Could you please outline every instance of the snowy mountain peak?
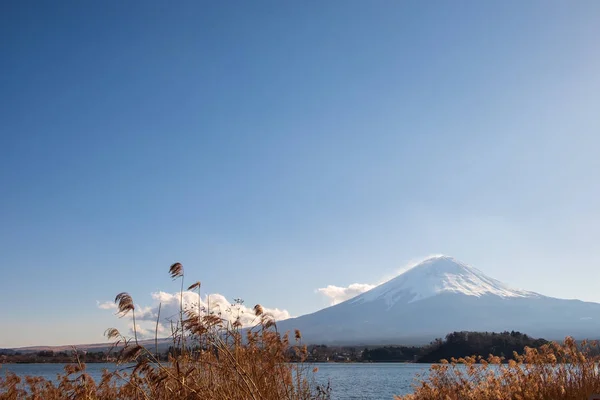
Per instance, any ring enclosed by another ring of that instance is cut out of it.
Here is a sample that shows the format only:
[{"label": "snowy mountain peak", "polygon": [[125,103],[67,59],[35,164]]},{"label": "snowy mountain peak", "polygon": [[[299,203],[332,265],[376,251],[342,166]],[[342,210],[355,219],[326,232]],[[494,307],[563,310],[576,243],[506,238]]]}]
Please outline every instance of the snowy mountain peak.
[{"label": "snowy mountain peak", "polygon": [[495,295],[503,298],[520,297],[540,297],[535,293],[511,288],[499,281],[489,277],[479,270],[448,256],[439,255],[427,258],[409,270],[386,282],[350,300],[351,303],[367,302],[384,299],[389,307],[397,303],[407,304],[445,293],[452,293],[479,297],[485,295]]}]

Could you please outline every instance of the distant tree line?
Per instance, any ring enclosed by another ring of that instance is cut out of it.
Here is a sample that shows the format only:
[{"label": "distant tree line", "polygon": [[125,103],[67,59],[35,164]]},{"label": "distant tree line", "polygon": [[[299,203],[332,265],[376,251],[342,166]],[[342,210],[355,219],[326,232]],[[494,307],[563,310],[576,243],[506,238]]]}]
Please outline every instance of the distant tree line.
[{"label": "distant tree line", "polygon": [[90,363],[106,362],[111,359],[107,357],[107,353],[100,351],[101,352],[78,351],[76,355],[74,351],[64,351],[56,352],[47,350],[34,352],[24,352],[8,350],[0,350],[0,364],[3,363],[70,363],[75,362],[78,357],[81,362]]},{"label": "distant tree line", "polygon": [[[536,339],[520,332],[508,331],[500,333],[462,331],[450,333],[443,339],[437,339],[425,346],[399,346],[367,347],[362,350],[351,346],[337,346],[315,345],[308,346],[308,362],[409,362],[436,363],[443,359],[459,358],[469,356],[478,355],[487,358],[490,354],[495,356],[504,357],[507,361],[513,358],[513,352],[522,353],[525,347],[537,348],[549,342],[543,339]],[[7,349],[0,349],[0,363],[73,363],[76,359],[74,352],[63,352],[43,351],[23,353]],[[115,352],[93,352],[77,351],[81,362],[109,362],[114,360]],[[171,346],[166,351],[153,356],[161,360],[167,360],[169,356],[177,356],[178,349]],[[296,361],[293,353],[290,353],[290,361]],[[195,347],[191,353],[200,349]],[[205,352],[213,349],[204,349]]]},{"label": "distant tree line", "polygon": [[412,362],[417,360],[423,353],[423,347],[390,346],[375,348],[371,349],[365,348],[362,354],[362,361],[367,362]]},{"label": "distant tree line", "polygon": [[469,356],[478,355],[486,358],[491,355],[503,357],[507,360],[513,359],[513,352],[522,353],[525,347],[537,348],[547,343],[546,339],[536,339],[520,332],[508,331],[500,333],[480,332],[454,332],[447,335],[445,340],[437,339],[424,348],[417,361],[427,363],[435,363],[443,359],[459,358]]}]

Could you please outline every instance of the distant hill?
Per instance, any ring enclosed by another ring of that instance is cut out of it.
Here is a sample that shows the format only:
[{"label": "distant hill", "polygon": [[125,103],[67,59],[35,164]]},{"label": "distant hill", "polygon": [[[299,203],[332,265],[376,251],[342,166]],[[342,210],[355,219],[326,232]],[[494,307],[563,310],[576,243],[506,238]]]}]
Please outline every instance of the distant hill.
[{"label": "distant hill", "polygon": [[362,361],[371,362],[409,362],[436,363],[443,359],[450,361],[453,358],[457,359],[469,356],[480,356],[487,359],[489,355],[504,357],[505,361],[513,358],[514,352],[522,354],[525,347],[537,348],[547,343],[545,339],[536,339],[522,333],[513,331],[500,333],[480,332],[454,332],[446,335],[445,339],[437,339],[429,344],[421,347],[395,346],[388,346],[372,348],[365,348],[362,354]]},{"label": "distant hill", "polygon": [[[65,345],[61,346],[32,346],[9,349],[5,350],[16,351],[23,353],[30,353],[44,351],[49,351],[60,352],[64,351],[68,352],[74,349],[72,345]],[[75,345],[74,347],[78,350],[98,352],[106,352],[112,348],[112,343],[107,342],[105,343],[85,344]],[[172,344],[172,339],[168,338],[161,339],[158,339],[159,351],[162,352],[167,350]],[[150,339],[148,340],[140,340],[139,343],[148,348],[153,350],[155,347],[155,339]]]},{"label": "distant hill", "polygon": [[522,333],[513,331],[511,332],[494,333],[482,332],[455,332],[448,334],[444,340],[439,340],[432,343],[425,350],[418,358],[418,362],[431,363],[436,363],[443,359],[450,360],[453,358],[458,358],[470,356],[480,356],[487,359],[489,355],[504,357],[506,360],[513,359],[513,353],[522,354],[525,347],[537,348],[547,343],[546,339],[537,339]]}]

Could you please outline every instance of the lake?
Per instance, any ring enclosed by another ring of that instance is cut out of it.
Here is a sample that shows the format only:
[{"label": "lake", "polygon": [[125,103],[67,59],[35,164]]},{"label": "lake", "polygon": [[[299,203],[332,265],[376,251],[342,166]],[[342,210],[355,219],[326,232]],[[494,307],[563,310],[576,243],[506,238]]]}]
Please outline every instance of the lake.
[{"label": "lake", "polygon": [[[424,374],[429,370],[430,364],[378,363],[352,363],[348,364],[338,363],[321,363],[313,365],[320,369],[315,376],[317,383],[325,385],[330,381],[332,389],[332,399],[370,400],[393,399],[393,395],[400,395],[412,393],[412,385],[417,374]],[[64,364],[4,364],[0,370],[1,375],[10,370],[18,375],[31,375],[40,376],[51,380],[56,379],[56,375],[63,372]],[[113,370],[117,368],[116,364],[90,363],[87,367],[87,372],[98,382],[103,369]]]}]

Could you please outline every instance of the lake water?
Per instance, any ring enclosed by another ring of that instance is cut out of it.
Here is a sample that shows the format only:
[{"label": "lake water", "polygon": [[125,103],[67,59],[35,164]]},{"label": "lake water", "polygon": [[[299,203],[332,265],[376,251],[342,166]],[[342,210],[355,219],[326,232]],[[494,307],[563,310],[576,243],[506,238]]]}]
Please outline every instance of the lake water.
[{"label": "lake water", "polygon": [[430,365],[424,364],[382,363],[365,364],[361,363],[349,364],[328,363],[315,365],[320,369],[315,376],[317,383],[326,384],[329,379],[331,383],[333,399],[354,399],[358,400],[393,399],[393,395],[402,395],[412,393],[412,385],[417,374],[426,374],[429,369]]},{"label": "lake water", "polygon": [[[425,374],[431,365],[425,364],[377,363],[368,364],[360,363],[343,364],[339,363],[320,363],[314,365],[319,369],[315,377],[318,384],[326,385],[330,380],[332,389],[332,399],[339,399],[371,400],[392,399],[394,395],[408,394],[412,392],[412,385],[417,374]],[[30,375],[41,376],[50,380],[56,379],[57,374],[62,373],[64,365],[60,364],[4,364],[0,370],[1,375],[10,370],[18,375]],[[86,371],[98,382],[103,369],[113,370],[119,368],[114,364],[99,364],[89,363]]]}]

